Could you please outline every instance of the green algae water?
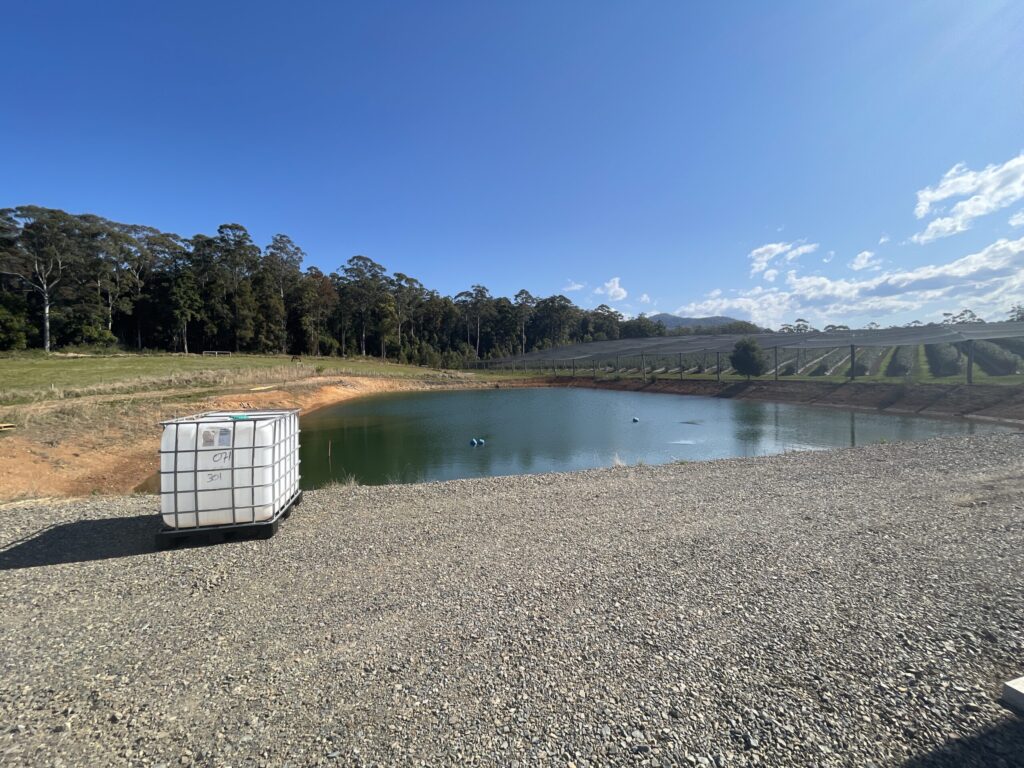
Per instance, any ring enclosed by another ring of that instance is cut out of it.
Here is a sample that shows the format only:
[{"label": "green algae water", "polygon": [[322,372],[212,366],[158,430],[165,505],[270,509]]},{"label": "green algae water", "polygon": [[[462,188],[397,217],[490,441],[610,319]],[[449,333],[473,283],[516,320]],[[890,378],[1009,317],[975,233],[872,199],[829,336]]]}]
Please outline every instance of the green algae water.
[{"label": "green algae water", "polygon": [[[309,413],[301,418],[301,471],[303,488],[317,488],[333,481],[381,484],[576,470],[642,462],[650,464],[764,455],[797,450],[817,450],[896,441],[919,440],[942,435],[961,435],[1011,431],[1013,427],[958,419],[939,419],[788,404],[690,396],[559,388],[534,388],[385,394],[350,401]],[[484,441],[483,445],[470,445],[473,439]]]}]

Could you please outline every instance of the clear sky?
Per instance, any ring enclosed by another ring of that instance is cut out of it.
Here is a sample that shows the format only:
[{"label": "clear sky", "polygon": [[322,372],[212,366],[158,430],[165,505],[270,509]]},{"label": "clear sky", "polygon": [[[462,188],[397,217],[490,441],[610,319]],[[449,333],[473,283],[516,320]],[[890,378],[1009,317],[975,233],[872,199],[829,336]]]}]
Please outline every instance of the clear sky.
[{"label": "clear sky", "polygon": [[624,312],[722,313],[775,325],[802,316],[816,322],[895,323],[968,307],[993,320],[1024,295],[1024,1],[859,0],[855,2],[661,2],[439,0],[435,2],[11,3],[3,14],[5,93],[0,105],[0,206],[32,203],[151,225],[187,236],[240,222],[264,245],[276,231],[288,234],[326,271],[361,253],[449,294],[481,282],[497,295],[565,293],[584,307],[606,302]]}]

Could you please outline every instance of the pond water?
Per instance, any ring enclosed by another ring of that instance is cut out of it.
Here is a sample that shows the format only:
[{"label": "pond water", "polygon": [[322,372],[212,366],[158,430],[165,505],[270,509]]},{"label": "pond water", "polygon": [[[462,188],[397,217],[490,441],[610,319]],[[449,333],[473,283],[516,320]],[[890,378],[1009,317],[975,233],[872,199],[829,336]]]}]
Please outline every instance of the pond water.
[{"label": "pond water", "polygon": [[[1007,431],[1013,428],[994,424],[842,410],[821,407],[716,398],[579,389],[541,388],[387,394],[354,400],[308,414],[301,419],[301,470],[303,488],[316,488],[334,480],[343,482],[353,478],[364,485],[573,470],[642,462],[650,464],[772,454],[786,451],[824,449],[890,441],[919,440],[935,436]],[[483,446],[471,446],[473,438],[485,440]]]}]

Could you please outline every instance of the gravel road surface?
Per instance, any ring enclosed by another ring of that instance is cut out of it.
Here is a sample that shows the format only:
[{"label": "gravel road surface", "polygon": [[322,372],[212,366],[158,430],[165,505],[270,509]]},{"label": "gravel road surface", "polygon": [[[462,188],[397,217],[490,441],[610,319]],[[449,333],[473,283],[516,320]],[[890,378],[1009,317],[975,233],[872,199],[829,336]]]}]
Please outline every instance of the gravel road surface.
[{"label": "gravel road surface", "polygon": [[463,765],[904,766],[1024,766],[1024,720],[998,705],[1001,681],[1024,674],[1024,435],[1015,433],[762,458],[393,487],[347,487],[311,492],[273,540],[243,540],[155,551],[155,498],[143,496],[18,503],[0,509],[0,764],[43,766]]}]

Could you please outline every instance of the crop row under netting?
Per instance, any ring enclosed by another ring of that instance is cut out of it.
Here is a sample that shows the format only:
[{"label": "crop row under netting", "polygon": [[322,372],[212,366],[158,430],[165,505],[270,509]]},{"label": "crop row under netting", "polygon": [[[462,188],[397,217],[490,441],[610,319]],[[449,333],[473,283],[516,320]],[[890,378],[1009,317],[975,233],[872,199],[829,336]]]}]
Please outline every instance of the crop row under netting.
[{"label": "crop row under netting", "polygon": [[[540,370],[557,368],[587,371],[668,374],[730,373],[729,356],[738,340],[752,337],[768,355],[768,375],[898,375],[899,361],[920,345],[955,348],[965,359],[973,359],[976,345],[980,356],[987,361],[993,354],[989,340],[998,340],[1000,348],[1019,358],[1024,336],[1024,322],[960,325],[939,325],[871,330],[801,333],[770,333],[739,335],[691,335],[588,342],[482,362],[481,366],[489,368]],[[887,361],[892,371],[881,368]],[[898,357],[896,366],[890,363]]]}]

